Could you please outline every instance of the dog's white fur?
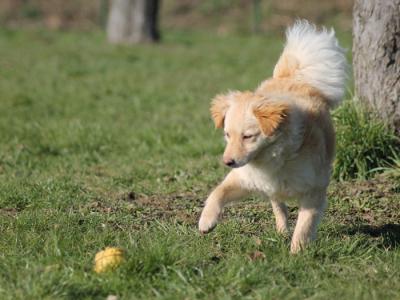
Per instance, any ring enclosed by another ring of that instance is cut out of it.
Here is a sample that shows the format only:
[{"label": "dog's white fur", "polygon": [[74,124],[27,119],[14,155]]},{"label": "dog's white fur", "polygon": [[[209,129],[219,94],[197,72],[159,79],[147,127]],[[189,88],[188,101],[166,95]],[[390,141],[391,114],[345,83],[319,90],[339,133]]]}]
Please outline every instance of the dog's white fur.
[{"label": "dog's white fur", "polygon": [[287,41],[283,53],[274,70],[274,78],[279,75],[281,63],[285,63],[288,58],[297,62],[297,68],[293,75],[296,80],[308,83],[323,93],[330,103],[331,107],[335,107],[339,105],[343,97],[346,69],[346,62],[343,49],[339,45],[332,28],[329,32],[324,28],[319,32],[317,28],[306,21],[298,21],[295,25],[287,30],[286,35]]},{"label": "dog's white fur", "polygon": [[199,230],[204,234],[215,227],[224,205],[231,201],[241,198],[252,192],[257,192],[267,196],[271,201],[276,220],[277,230],[282,233],[288,233],[286,200],[294,198],[299,202],[299,213],[291,244],[291,252],[295,253],[315,238],[317,226],[326,205],[326,190],[328,186],[334,152],[334,133],[330,117],[329,109],[337,106],[342,99],[346,72],[346,63],[344,52],[338,44],[333,31],[318,31],[315,26],[305,21],[298,21],[286,32],[287,42],[282,54],[274,70],[273,78],[265,81],[253,92],[231,92],[225,95],[217,95],[212,103],[211,111],[216,127],[224,128],[227,144],[223,159],[225,163],[234,168],[208,198],[199,221]]}]

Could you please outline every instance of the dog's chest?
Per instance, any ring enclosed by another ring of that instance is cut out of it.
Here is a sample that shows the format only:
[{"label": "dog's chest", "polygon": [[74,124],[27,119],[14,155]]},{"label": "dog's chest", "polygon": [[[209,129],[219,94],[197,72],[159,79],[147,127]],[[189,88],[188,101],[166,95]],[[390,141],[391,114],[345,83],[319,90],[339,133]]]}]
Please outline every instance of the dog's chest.
[{"label": "dog's chest", "polygon": [[315,182],[315,172],[308,167],[304,167],[300,169],[286,168],[258,168],[250,166],[245,166],[240,171],[240,176],[243,186],[247,189],[265,194],[269,197],[280,198],[290,198],[295,197],[300,194],[302,194],[311,188]]},{"label": "dog's chest", "polygon": [[247,167],[240,170],[242,183],[247,189],[254,191],[263,193],[272,198],[275,195],[284,195],[288,197],[292,194],[287,180],[275,172],[268,172],[264,170],[256,168],[251,167]]}]

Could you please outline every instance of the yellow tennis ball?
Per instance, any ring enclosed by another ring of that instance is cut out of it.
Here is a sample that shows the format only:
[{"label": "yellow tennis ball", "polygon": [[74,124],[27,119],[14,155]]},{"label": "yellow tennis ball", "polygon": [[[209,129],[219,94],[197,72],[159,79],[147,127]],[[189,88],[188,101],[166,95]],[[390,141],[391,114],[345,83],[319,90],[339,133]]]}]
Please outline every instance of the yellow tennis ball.
[{"label": "yellow tennis ball", "polygon": [[123,251],[122,249],[113,247],[106,247],[105,250],[98,252],[95,257],[95,264],[94,271],[98,273],[101,273],[107,271],[112,270],[119,266],[123,261],[124,260]]}]

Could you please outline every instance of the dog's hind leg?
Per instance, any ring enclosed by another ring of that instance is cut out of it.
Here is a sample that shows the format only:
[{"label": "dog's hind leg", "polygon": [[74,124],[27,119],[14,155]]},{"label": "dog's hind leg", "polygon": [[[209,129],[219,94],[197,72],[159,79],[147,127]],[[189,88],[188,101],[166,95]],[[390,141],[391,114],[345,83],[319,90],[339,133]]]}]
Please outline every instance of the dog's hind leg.
[{"label": "dog's hind leg", "polygon": [[232,201],[237,200],[247,195],[248,191],[241,186],[240,181],[238,177],[233,170],[226,177],[221,184],[217,186],[214,190],[209,196],[205,203],[205,206],[201,214],[198,227],[201,233],[206,233],[212,230],[216,225],[223,208],[226,204]]},{"label": "dog's hind leg", "polygon": [[288,210],[285,204],[285,203],[279,201],[273,200],[271,200],[272,208],[273,208],[273,212],[275,216],[276,226],[277,232],[286,235],[288,232]]},{"label": "dog's hind leg", "polygon": [[325,190],[324,192],[316,193],[311,196],[300,200],[300,205],[297,223],[294,231],[291,243],[291,253],[296,253],[305,248],[308,243],[316,238],[317,227],[322,216],[326,205],[326,195]]}]

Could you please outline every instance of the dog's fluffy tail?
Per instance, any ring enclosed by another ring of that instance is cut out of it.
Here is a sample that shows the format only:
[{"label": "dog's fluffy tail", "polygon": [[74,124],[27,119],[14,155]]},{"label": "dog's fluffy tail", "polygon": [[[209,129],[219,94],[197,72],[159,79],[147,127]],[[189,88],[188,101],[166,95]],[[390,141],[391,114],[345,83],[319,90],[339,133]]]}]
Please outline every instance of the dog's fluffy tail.
[{"label": "dog's fluffy tail", "polygon": [[314,25],[304,20],[296,22],[292,27],[288,28],[286,35],[287,41],[282,54],[274,70],[273,77],[280,78],[291,77],[297,81],[306,83],[320,91],[326,98],[331,108],[338,106],[342,99],[344,92],[344,86],[347,66],[344,51],[339,45],[333,29],[328,32],[324,27],[320,32]]}]

